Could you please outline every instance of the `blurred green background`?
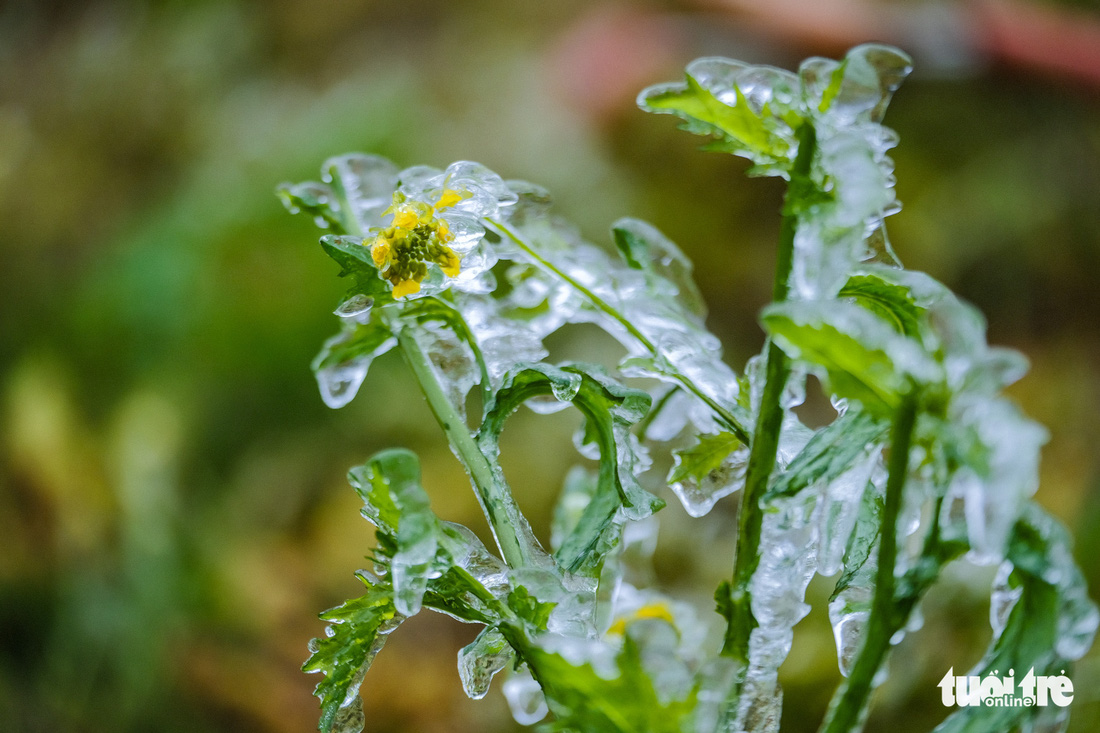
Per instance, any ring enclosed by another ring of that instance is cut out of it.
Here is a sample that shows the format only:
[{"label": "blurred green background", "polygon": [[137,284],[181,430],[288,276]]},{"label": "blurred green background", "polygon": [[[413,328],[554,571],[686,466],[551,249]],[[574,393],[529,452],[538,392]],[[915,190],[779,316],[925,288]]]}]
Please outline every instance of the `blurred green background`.
[{"label": "blurred green background", "polygon": [[[676,78],[687,60],[710,53],[783,66],[871,39],[895,42],[913,52],[918,69],[896,97],[886,121],[902,135],[895,157],[904,211],[889,222],[902,261],[945,281],[988,314],[991,341],[1024,350],[1034,371],[1011,392],[1051,432],[1038,499],[1073,528],[1092,589],[1100,582],[1100,302],[1095,284],[1100,264],[1100,16],[1094,3],[832,3],[664,2],[642,3],[377,0],[15,1],[0,6],[0,678],[0,731],[307,731],[318,718],[312,678],[299,672],[308,640],[323,629],[315,614],[358,592],[353,576],[373,540],[343,473],[379,448],[401,445],[420,451],[436,513],[484,532],[471,491],[396,356],[378,361],[356,402],[338,412],[324,408],[307,365],[324,338],[339,328],[332,311],[343,291],[308,219],[287,216],[272,192],[280,181],[314,178],[324,157],[353,150],[382,153],[405,165],[472,159],[552,189],[559,210],[598,242],[620,215],[649,218],[690,255],[731,363],[739,367],[763,342],[754,315],[767,300],[782,187],[772,180],[746,180],[738,160],[696,152],[699,140],[635,109],[632,98],[643,85]],[[454,666],[455,654],[477,630],[423,613],[396,633],[366,680],[367,732],[515,730],[498,690],[479,703],[464,699]],[[879,692],[870,730],[927,731],[945,714],[935,684],[948,668],[967,669],[988,642],[988,570],[959,566],[925,603],[926,626],[896,651],[894,678]],[[702,520],[689,520],[674,503],[663,513],[656,579],[669,592],[705,601],[732,558],[730,500]],[[514,421],[505,440],[505,467],[539,533],[572,456],[568,414]],[[784,732],[813,731],[839,675],[824,607],[831,583],[820,578],[810,587],[816,609],[799,627],[794,651],[782,671],[788,695]],[[1100,654],[1075,668],[1074,732],[1100,728]],[[582,329],[552,344],[555,354],[599,355],[611,346]]]}]

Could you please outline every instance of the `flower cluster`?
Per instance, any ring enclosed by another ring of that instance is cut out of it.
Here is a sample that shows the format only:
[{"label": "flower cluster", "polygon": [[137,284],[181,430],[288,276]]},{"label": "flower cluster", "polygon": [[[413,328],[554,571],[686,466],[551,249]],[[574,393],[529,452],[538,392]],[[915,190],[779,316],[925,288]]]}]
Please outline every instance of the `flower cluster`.
[{"label": "flower cluster", "polygon": [[427,263],[435,263],[447,277],[457,277],[461,270],[460,258],[449,245],[455,238],[447,221],[437,214],[472,196],[469,191],[461,191],[445,188],[433,204],[408,199],[400,190],[393,193],[393,205],[382,213],[394,216],[390,226],[377,229],[374,238],[363,243],[370,248],[372,259],[383,277],[393,285],[393,296],[398,298],[417,293],[428,273]]}]

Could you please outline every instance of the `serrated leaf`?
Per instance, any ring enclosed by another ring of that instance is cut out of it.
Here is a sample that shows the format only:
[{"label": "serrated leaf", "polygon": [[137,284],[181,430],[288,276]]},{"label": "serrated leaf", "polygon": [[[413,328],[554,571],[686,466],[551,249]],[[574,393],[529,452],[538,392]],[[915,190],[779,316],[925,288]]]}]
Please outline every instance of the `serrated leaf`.
[{"label": "serrated leaf", "polygon": [[845,414],[815,434],[772,485],[762,500],[766,502],[782,496],[792,496],[815,483],[832,481],[850,469],[861,456],[865,455],[868,447],[883,438],[889,428],[888,422],[878,419],[869,413],[856,409],[850,409]]},{"label": "serrated leaf", "polygon": [[320,241],[322,248],[327,255],[341,266],[339,277],[350,277],[354,284],[349,288],[348,295],[363,295],[373,298],[377,306],[393,301],[391,286],[379,276],[377,267],[373,263],[369,249],[359,237],[324,235]]},{"label": "serrated leaf", "polygon": [[602,563],[602,553],[609,549],[606,533],[614,531],[616,516],[621,509],[633,518],[648,516],[663,506],[664,502],[641,488],[633,474],[636,457],[630,426],[644,417],[650,405],[650,396],[645,392],[625,387],[604,374],[600,368],[581,364],[567,364],[557,367],[545,364],[530,364],[508,375],[489,407],[476,439],[486,455],[494,456],[499,452],[498,441],[506,419],[527,400],[551,395],[560,401],[571,402],[582,414],[600,450],[598,490],[573,530],[564,540],[555,557],[568,571],[576,573],[597,573]]},{"label": "serrated leaf", "polygon": [[574,664],[557,654],[532,646],[523,650],[523,656],[546,696],[547,702],[556,719],[548,730],[590,733],[688,733],[693,730],[692,720],[696,705],[697,690],[693,689],[684,699],[662,702],[650,677],[644,668],[638,644],[629,634],[624,637],[622,648],[616,658],[617,676],[611,680],[601,677],[590,664]]},{"label": "serrated leaf", "polygon": [[507,604],[516,615],[530,624],[533,629],[540,631],[545,631],[551,614],[557,604],[552,602],[542,602],[530,593],[526,587],[521,585],[513,589],[507,597]]},{"label": "serrated leaf", "polygon": [[914,384],[929,384],[942,380],[942,369],[917,343],[899,334],[886,322],[853,303],[831,301],[817,302],[791,302],[774,304],[765,309],[761,318],[763,326],[787,354],[822,369],[832,393],[840,397],[859,401],[867,411],[881,417],[890,417],[900,402],[901,395],[909,391]]},{"label": "serrated leaf", "polygon": [[[1033,669],[1035,675],[1059,675],[1090,646],[1098,618],[1095,604],[1088,598],[1082,573],[1073,563],[1069,535],[1061,525],[1035,504],[1031,502],[1015,526],[1006,557],[1012,568],[1007,582],[1018,596],[984,657],[968,675],[984,677],[996,670],[1002,675],[1013,669],[1018,683],[1028,671]],[[1044,713],[1041,705],[966,707],[958,709],[935,729],[933,733],[983,733],[990,730],[1014,730]],[[1080,631],[1084,626],[1084,638],[1074,640],[1074,655],[1065,654],[1063,643],[1067,631]]]},{"label": "serrated leaf", "polygon": [[363,515],[392,539],[395,550],[388,561],[396,608],[408,617],[419,611],[429,578],[451,564],[449,556],[437,557],[441,530],[439,521],[431,510],[427,494],[421,485],[420,462],[415,454],[405,449],[390,449],[376,454],[367,464],[351,469],[348,480],[364,500]]},{"label": "serrated leaf", "polygon": [[733,433],[723,432],[718,434],[705,434],[698,436],[697,442],[691,447],[674,452],[675,462],[668,477],[668,482],[680,482],[690,478],[700,483],[708,474],[720,467],[727,457],[743,444]]},{"label": "serrated leaf", "polygon": [[687,129],[698,134],[710,133],[718,135],[730,142],[739,143],[746,151],[774,158],[779,153],[762,119],[751,108],[741,90],[735,86],[736,104],[732,106],[725,104],[690,75],[685,75],[686,83],[682,85],[667,85],[644,97],[643,108],[649,111],[675,114],[692,123]]},{"label": "serrated leaf", "polygon": [[311,365],[326,404],[333,408],[342,407],[353,399],[366,376],[373,360],[392,349],[397,343],[387,326],[374,322],[345,328],[342,332],[327,340]]},{"label": "serrated leaf", "polygon": [[851,277],[839,293],[838,297],[848,298],[891,324],[898,332],[915,339],[920,337],[921,329],[920,322],[925,313],[925,309],[917,305],[910,291],[902,285],[891,283],[873,275],[862,274]]},{"label": "serrated leaf", "polygon": [[312,641],[314,652],[302,667],[303,671],[310,673],[322,672],[326,677],[316,686],[314,694],[321,699],[322,714],[318,729],[325,733],[332,731],[342,709],[354,706],[353,711],[362,710],[356,694],[365,667],[369,667],[386,638],[384,633],[401,620],[396,613],[390,589],[379,586],[370,588],[365,595],[324,612],[320,617],[330,623],[329,630],[332,635]]}]

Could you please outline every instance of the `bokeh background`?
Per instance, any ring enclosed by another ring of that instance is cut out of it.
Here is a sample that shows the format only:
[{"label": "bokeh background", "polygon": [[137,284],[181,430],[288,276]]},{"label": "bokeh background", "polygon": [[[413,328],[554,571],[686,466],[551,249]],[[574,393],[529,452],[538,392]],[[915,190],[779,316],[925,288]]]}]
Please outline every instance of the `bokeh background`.
[{"label": "bokeh background", "polygon": [[[833,55],[867,39],[896,43],[913,53],[917,67],[886,116],[903,140],[895,155],[903,211],[889,221],[894,244],[904,262],[944,280],[988,314],[991,341],[1022,349],[1033,361],[1033,372],[1011,392],[1031,415],[1051,427],[1038,499],[1071,527],[1095,597],[1100,583],[1100,146],[1100,11],[1094,0],[1006,2],[811,0],[616,3],[585,1],[196,0],[188,2],[8,0],[0,15],[0,731],[309,731],[316,725],[315,679],[299,672],[308,640],[323,630],[315,614],[358,592],[354,576],[373,540],[343,473],[376,450],[398,444],[419,450],[436,512],[485,532],[467,484],[396,355],[378,361],[357,401],[338,412],[323,407],[307,364],[338,325],[331,313],[343,290],[309,220],[288,216],[272,193],[279,181],[314,178],[325,156],[356,150],[384,153],[403,165],[472,159],[552,189],[561,212],[597,242],[620,215],[647,217],[690,255],[731,364],[739,367],[763,342],[754,316],[767,299],[782,187],[773,180],[745,180],[739,160],[696,152],[700,141],[632,105],[639,88],[676,77],[694,56],[717,54],[791,68],[809,54]],[[478,704],[463,698],[453,660],[477,630],[424,613],[396,632],[364,685],[369,732],[515,731],[497,688]],[[870,730],[927,731],[945,714],[935,684],[949,666],[969,668],[988,642],[988,571],[958,566],[925,603],[926,625],[894,655],[895,676],[878,694]],[[728,499],[704,520],[689,520],[674,503],[663,513],[655,579],[668,592],[705,600],[730,565],[733,506]],[[539,532],[572,456],[570,417],[515,419],[505,439],[506,468]],[[815,604],[782,671],[788,694],[784,732],[813,731],[839,677],[824,605],[832,583],[818,578],[809,592]],[[1076,667],[1074,732],[1100,727],[1100,656],[1093,654]],[[553,343],[554,354],[598,357],[612,347],[583,329]]]}]

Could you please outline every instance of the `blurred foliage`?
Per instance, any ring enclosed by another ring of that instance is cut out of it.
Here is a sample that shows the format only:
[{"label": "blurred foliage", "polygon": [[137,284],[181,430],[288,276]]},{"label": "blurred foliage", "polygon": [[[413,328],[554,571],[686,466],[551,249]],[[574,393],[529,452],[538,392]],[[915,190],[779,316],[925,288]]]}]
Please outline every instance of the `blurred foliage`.
[{"label": "blurred foliage", "polygon": [[[395,356],[380,360],[359,401],[336,413],[323,407],[308,369],[311,357],[332,329],[340,288],[308,222],[288,218],[272,192],[277,182],[311,177],[324,156],[358,148],[408,163],[477,159],[506,175],[531,179],[555,191],[559,208],[596,240],[622,214],[649,218],[694,259],[715,332],[724,337],[735,366],[760,346],[756,311],[767,300],[781,186],[775,181],[743,181],[735,160],[696,154],[693,140],[630,106],[634,87],[668,76],[703,52],[784,64],[818,50],[744,37],[720,20],[666,3],[630,9],[669,22],[674,42],[651,53],[668,68],[641,81],[626,67],[618,112],[602,117],[581,102],[572,44],[595,6],[575,0],[549,4],[352,1],[84,2],[16,0],[0,10],[0,535],[0,728],[16,731],[307,731],[316,723],[315,679],[298,670],[321,626],[314,613],[348,595],[372,540],[343,470],[384,446],[416,448],[436,512],[485,532],[473,495]],[[1100,584],[1100,302],[1093,282],[1100,267],[1100,107],[1095,91],[984,67],[950,78],[927,78],[918,70],[894,101],[886,122],[902,135],[895,157],[904,210],[889,223],[901,259],[947,282],[988,314],[992,342],[1018,347],[1033,359],[1033,373],[1013,390],[1026,411],[1052,429],[1038,498],[1073,528],[1092,589]],[[513,730],[499,694],[477,704],[463,698],[453,660],[473,632],[443,618],[411,621],[380,656],[367,691],[368,731]],[[893,666],[907,671],[881,691],[870,727],[921,732],[943,716],[935,683],[947,668],[971,665],[988,639],[987,602],[970,590],[975,569],[959,566],[925,603],[926,629],[899,648]],[[708,590],[729,570],[733,503],[725,502],[704,520],[689,520],[675,504],[664,511],[658,573],[663,584],[708,606]],[[829,583],[810,586],[816,609],[798,629],[801,654],[784,665],[789,731],[813,730],[838,677],[824,605]],[[551,495],[561,483],[573,424],[565,418],[539,422],[537,454],[526,450],[537,434],[518,418],[503,446],[506,471],[526,492],[537,530],[545,536]],[[1095,653],[1076,669],[1073,731],[1100,726],[1100,656]],[[555,356],[598,360],[608,346],[580,328],[557,342]]]}]

